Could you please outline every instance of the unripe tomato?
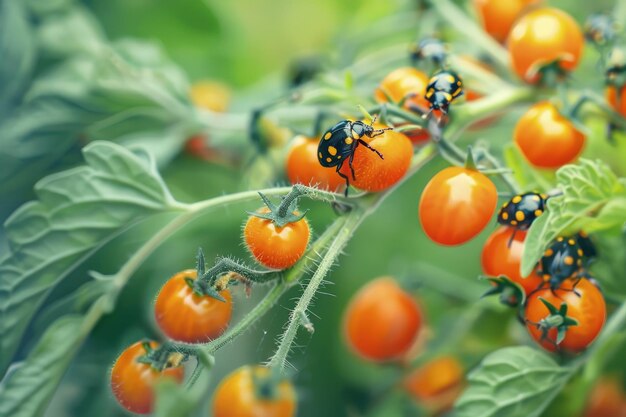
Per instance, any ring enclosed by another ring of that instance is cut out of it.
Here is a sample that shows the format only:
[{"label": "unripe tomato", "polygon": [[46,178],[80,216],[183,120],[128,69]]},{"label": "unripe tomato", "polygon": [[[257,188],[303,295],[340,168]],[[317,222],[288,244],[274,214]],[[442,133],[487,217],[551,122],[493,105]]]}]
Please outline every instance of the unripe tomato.
[{"label": "unripe tomato", "polygon": [[[309,226],[306,218],[287,224],[283,227],[278,227],[274,222],[251,215],[248,219],[244,227],[244,239],[249,250],[257,261],[268,268],[283,269],[293,266],[303,255],[309,242],[310,232]],[[269,213],[267,206],[258,210],[261,213]]]},{"label": "unripe tomato", "polygon": [[584,417],[626,417],[626,396],[623,391],[621,384],[616,380],[608,378],[604,378],[597,382],[590,394],[585,411]]},{"label": "unripe tomato", "polygon": [[568,307],[567,312],[567,317],[577,320],[578,324],[568,328],[564,339],[558,347],[559,350],[572,353],[577,353],[586,349],[595,339],[604,325],[606,318],[606,306],[604,298],[599,289],[587,279],[581,279],[574,289],[575,279],[567,279],[561,285],[559,289],[553,290],[547,288],[536,291],[529,296],[525,310],[528,331],[534,340],[547,350],[552,351],[558,350],[556,346],[557,329],[553,328],[548,331],[546,338],[542,338],[542,332],[535,324],[546,318],[550,315],[549,310],[539,299],[541,297],[559,310],[562,303],[566,303]]},{"label": "unripe tomato", "polygon": [[213,417],[290,417],[296,414],[296,393],[291,382],[287,380],[273,381],[268,368],[260,366],[245,366],[236,370],[222,380],[215,392],[212,405]]},{"label": "unripe tomato", "polygon": [[286,161],[286,169],[287,175],[291,184],[317,185],[320,189],[324,189],[332,191],[337,191],[345,185],[344,179],[340,177],[336,171],[322,167],[318,161],[317,152],[318,151],[319,139],[315,138],[309,138],[302,136],[297,136],[293,141],[289,150]]},{"label": "unripe tomato", "polygon": [[467,242],[481,232],[489,222],[495,211],[498,197],[496,187],[488,177],[476,170],[460,167],[448,167],[435,175],[424,188],[419,205],[419,217],[423,230],[431,240],[442,245],[457,245]]},{"label": "unripe tomato", "polygon": [[428,362],[411,372],[404,380],[404,384],[405,388],[415,400],[433,412],[439,413],[451,409],[454,403],[462,391],[464,383],[464,371],[462,366],[456,358],[451,356],[442,356]]},{"label": "unripe tomato", "polygon": [[199,295],[194,292],[192,287],[186,280],[196,280],[197,274],[196,270],[186,270],[176,274],[166,282],[158,294],[155,304],[155,319],[162,331],[173,340],[190,343],[204,343],[219,336],[227,329],[232,313],[232,301],[230,292],[227,288],[219,293],[226,301],[222,301],[207,295]]},{"label": "unripe tomato", "polygon": [[348,344],[352,350],[365,359],[377,362],[402,359],[409,351],[415,342],[422,325],[422,314],[416,301],[396,283],[395,279],[388,277],[382,277],[372,281],[362,288],[352,297],[344,316],[344,331]]},{"label": "unripe tomato", "polygon": [[535,103],[520,119],[516,125],[513,136],[516,144],[527,160],[536,167],[554,169],[574,161],[582,151],[585,143],[585,135],[578,130],[570,121],[560,114],[554,105],[547,101]]},{"label": "unripe tomato", "polygon": [[[149,364],[139,362],[140,358],[148,353],[145,348],[144,342],[137,342],[123,351],[116,361],[112,369],[110,384],[117,401],[126,409],[134,413],[145,414],[152,412],[154,400],[154,385],[160,378],[171,378],[180,384],[184,379],[184,367],[178,366],[169,368],[159,371]],[[158,346],[157,342],[152,341],[148,345],[155,350]]]},{"label": "unripe tomato", "polygon": [[474,6],[485,31],[500,43],[504,43],[514,23],[528,6],[538,2],[536,0],[474,0]]},{"label": "unripe tomato", "polygon": [[542,78],[538,70],[542,67],[556,62],[560,70],[571,71],[576,68],[583,50],[584,40],[582,32],[577,22],[569,15],[561,10],[554,8],[540,8],[529,12],[520,18],[513,27],[508,38],[508,48],[513,69],[519,77],[530,83],[536,83]]},{"label": "unripe tomato", "polygon": [[[526,295],[539,288],[543,284],[543,280],[535,271],[527,277],[522,277],[520,271],[520,265],[524,247],[524,241],[526,237],[527,231],[523,230],[516,231],[512,228],[503,226],[495,230],[487,240],[483,248],[481,260],[483,272],[487,275],[494,277],[501,275],[507,276],[510,280],[519,284],[524,288]],[[513,240],[510,237],[515,233]]]},{"label": "unripe tomato", "polygon": [[203,109],[218,112],[223,112],[227,110],[230,103],[231,95],[230,89],[225,84],[215,81],[209,80],[205,80],[194,83],[191,87],[190,94],[191,100],[194,105]]},{"label": "unripe tomato", "polygon": [[[404,134],[392,130],[388,130],[373,137],[365,135],[360,138],[383,155],[383,160],[375,153],[363,146],[359,146],[355,149],[353,164],[356,179],[353,180],[348,162],[344,163],[340,171],[350,178],[350,183],[361,190],[376,192],[389,188],[403,178],[409,168],[413,154],[413,148],[410,140]],[[375,124],[374,129],[382,129],[388,126]]]},{"label": "unripe tomato", "polygon": [[619,98],[618,95],[617,87],[613,86],[608,86],[605,92],[606,98],[615,111],[619,112],[622,116],[626,117],[626,86],[622,86],[619,90]]}]

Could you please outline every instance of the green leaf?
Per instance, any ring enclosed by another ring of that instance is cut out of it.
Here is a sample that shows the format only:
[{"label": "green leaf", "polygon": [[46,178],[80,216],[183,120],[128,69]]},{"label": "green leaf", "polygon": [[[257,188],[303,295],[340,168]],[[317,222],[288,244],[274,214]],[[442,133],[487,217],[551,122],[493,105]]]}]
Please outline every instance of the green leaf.
[{"label": "green leaf", "polygon": [[560,234],[574,233],[579,230],[596,231],[608,229],[616,226],[621,227],[626,221],[626,211],[622,209],[626,203],[626,188],[623,181],[619,179],[604,162],[581,159],[577,165],[566,165],[557,171],[557,186],[564,193],[560,196],[548,199],[546,213],[533,222],[525,241],[524,250],[521,265],[521,272],[523,276],[529,276],[547,246]]},{"label": "green leaf", "polygon": [[468,375],[469,386],[458,401],[452,416],[457,417],[537,417],[545,409],[566,383],[571,374],[571,369],[561,367],[546,354],[538,350],[523,346],[504,348],[496,351],[488,355],[477,368]]},{"label": "green leaf", "polygon": [[524,158],[517,147],[511,145],[506,147],[503,152],[504,159],[507,166],[513,171],[512,174],[517,183],[526,191],[534,190],[541,191],[546,191],[552,188],[552,182],[553,180],[548,173],[542,173],[532,168]]},{"label": "green leaf", "polygon": [[40,200],[26,203],[6,221],[5,228],[11,254],[0,261],[0,374],[4,371],[17,347],[26,327],[49,291],[86,259],[93,252],[130,226],[152,214],[174,210],[177,205],[159,176],[153,162],[144,154],[135,154],[123,147],[107,142],[95,142],[84,148],[83,152],[87,165],[49,176],[37,183],[35,191]]}]

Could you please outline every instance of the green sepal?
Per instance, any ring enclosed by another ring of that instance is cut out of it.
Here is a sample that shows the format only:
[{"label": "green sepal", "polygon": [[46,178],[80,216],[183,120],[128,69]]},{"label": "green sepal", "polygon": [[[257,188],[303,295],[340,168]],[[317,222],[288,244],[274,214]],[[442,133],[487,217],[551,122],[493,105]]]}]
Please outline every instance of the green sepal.
[{"label": "green sepal", "polygon": [[500,275],[496,277],[482,276],[481,279],[485,279],[494,284],[494,286],[484,293],[481,297],[482,298],[493,295],[500,294],[500,301],[501,303],[510,307],[516,307],[524,305],[526,298],[525,291],[518,283],[514,282],[504,275]]},{"label": "green sepal", "polygon": [[261,198],[269,210],[269,213],[248,212],[249,215],[272,221],[277,227],[283,227],[288,224],[297,222],[303,219],[309,210],[305,210],[303,213],[295,214],[298,210],[297,205],[298,198],[307,192],[306,188],[295,185],[289,194],[285,196],[278,206],[271,201],[263,194],[259,192]]},{"label": "green sepal", "polygon": [[558,309],[552,304],[540,296],[539,299],[542,303],[549,311],[549,315],[541,320],[536,327],[542,330],[542,339],[547,339],[548,331],[553,328],[557,329],[557,336],[554,342],[556,346],[560,345],[566,336],[568,328],[571,326],[575,326],[579,324],[577,320],[567,316],[568,307],[566,303],[562,302]]},{"label": "green sepal", "polygon": [[473,151],[471,146],[468,146],[464,165],[466,169],[475,170],[477,170],[477,166],[475,162],[475,157],[474,159]]},{"label": "green sepal", "polygon": [[197,277],[202,277],[203,275],[204,277],[206,264],[205,259],[202,248],[200,246],[198,249],[196,260],[196,267]]}]

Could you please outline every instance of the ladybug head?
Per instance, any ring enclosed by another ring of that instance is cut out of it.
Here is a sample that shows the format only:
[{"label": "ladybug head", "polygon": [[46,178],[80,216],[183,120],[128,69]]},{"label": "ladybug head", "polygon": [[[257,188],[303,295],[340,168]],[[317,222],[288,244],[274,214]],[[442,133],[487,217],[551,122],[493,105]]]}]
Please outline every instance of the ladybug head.
[{"label": "ladybug head", "polygon": [[448,108],[452,98],[449,93],[437,91],[431,96],[429,100],[431,105],[431,110],[441,110],[443,113],[447,113]]}]

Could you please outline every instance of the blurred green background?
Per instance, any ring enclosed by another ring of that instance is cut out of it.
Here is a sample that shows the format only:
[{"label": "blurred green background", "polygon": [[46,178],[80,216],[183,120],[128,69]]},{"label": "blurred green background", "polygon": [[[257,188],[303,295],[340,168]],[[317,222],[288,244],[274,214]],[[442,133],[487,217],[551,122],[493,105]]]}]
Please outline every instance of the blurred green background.
[{"label": "blurred green background", "polygon": [[[387,397],[378,395],[394,384],[401,370],[393,367],[367,364],[348,352],[341,335],[341,317],[351,295],[366,282],[380,275],[393,275],[414,285],[427,319],[431,340],[430,353],[448,351],[458,355],[469,370],[483,355],[498,346],[530,343],[522,327],[517,324],[512,314],[493,301],[477,299],[487,285],[479,281],[481,247],[496,222],[470,243],[456,248],[442,248],[426,239],[418,223],[417,210],[420,192],[430,177],[447,164],[438,158],[404,184],[359,229],[314,302],[312,320],[316,330],[312,336],[302,330],[290,359],[299,396],[299,416],[342,416],[351,415],[388,416],[419,415],[420,410],[398,391]],[[84,0],[83,4],[94,16],[109,40],[131,37],[155,41],[192,81],[210,79],[222,82],[234,90],[233,110],[246,112],[285,93],[288,68],[297,59],[313,55],[322,56],[326,66],[343,68],[356,56],[387,44],[408,45],[418,33],[416,1],[316,0],[227,1],[205,0]],[[202,246],[208,259],[229,254],[252,263],[241,242],[241,227],[246,217],[245,210],[255,210],[256,204],[217,210],[193,223],[162,245],[130,281],[114,313],[104,318],[83,348],[63,381],[46,415],[50,417],[126,415],[113,399],[108,386],[108,370],[121,349],[143,337],[160,337],[152,317],[152,303],[159,288],[174,272],[192,267],[197,246]],[[249,188],[251,173],[240,167],[207,163],[183,152],[162,167],[163,176],[175,197],[186,203]],[[240,365],[262,362],[270,358],[289,311],[302,289],[297,285],[252,329],[216,355],[213,384]],[[49,300],[58,299],[84,281],[88,270],[112,273],[144,242],[146,234],[163,223],[162,217],[148,220],[109,244],[54,291]],[[517,111],[507,115],[491,128],[463,136],[462,144],[485,138],[497,152],[510,138]],[[613,1],[577,2],[563,0],[548,2],[569,11],[580,23],[589,12],[610,10]],[[330,207],[307,202],[314,231],[320,233],[334,216]],[[584,76],[596,72],[597,55],[589,50],[580,73],[574,81],[599,86],[602,79]],[[251,298],[235,290],[235,322],[259,300],[264,290],[255,289]],[[452,28],[443,27],[455,50],[473,50],[463,41],[454,37]],[[31,332],[41,329],[51,319],[44,317],[33,325]],[[18,203],[33,197],[30,191],[22,189]],[[209,393],[198,415],[207,415]],[[281,155],[268,157],[267,164],[279,164]],[[624,368],[624,363],[615,363],[614,369]],[[457,336],[459,344],[449,345]]]}]

